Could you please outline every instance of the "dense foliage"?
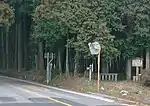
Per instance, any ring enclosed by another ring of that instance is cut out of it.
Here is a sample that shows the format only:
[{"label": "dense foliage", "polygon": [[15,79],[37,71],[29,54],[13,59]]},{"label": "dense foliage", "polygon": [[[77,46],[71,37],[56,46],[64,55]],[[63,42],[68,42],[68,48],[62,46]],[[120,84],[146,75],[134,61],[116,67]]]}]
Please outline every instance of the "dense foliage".
[{"label": "dense foliage", "polygon": [[[22,45],[17,48],[14,44],[15,47],[13,55],[21,54],[20,56],[24,59],[19,61],[24,61],[21,67],[26,67],[25,63],[28,63],[29,60],[32,68],[33,66],[35,53],[42,59],[43,53],[46,51],[54,52],[57,56],[55,59],[59,62],[59,69],[64,68],[64,64],[68,62],[60,60],[62,59],[69,58],[70,63],[70,69],[73,70],[77,68],[76,63],[80,64],[80,66],[84,66],[85,63],[82,62],[82,60],[89,60],[93,59],[89,51],[88,44],[89,42],[98,41],[102,48],[101,55],[102,53],[102,59],[106,62],[110,64],[110,70],[112,65],[113,64],[115,68],[121,66],[121,69],[117,68],[117,71],[124,70],[121,64],[125,64],[122,62],[138,56],[142,57],[148,47],[149,49],[150,41],[150,0],[139,0],[141,1],[133,0],[72,0],[12,0],[5,3],[0,3],[0,24],[7,24],[11,25],[14,21],[15,16],[15,23],[12,27],[13,32],[14,30],[15,35],[13,36],[14,42],[21,42],[15,44]],[[18,51],[23,51],[18,49],[23,47],[24,52],[15,52]],[[28,57],[27,60],[22,56],[24,54]],[[64,52],[65,48],[68,51]],[[13,12],[15,9],[15,15]],[[14,58],[13,61],[17,61]],[[10,4],[13,8],[8,5]],[[17,39],[17,37],[22,37]],[[69,57],[67,55],[69,52]],[[112,63],[117,61],[117,63]],[[21,62],[15,63],[17,64]]]},{"label": "dense foliage", "polygon": [[9,25],[10,26],[14,21],[14,13],[13,8],[11,8],[8,4],[4,3],[0,3],[0,24],[3,25]]},{"label": "dense foliage", "polygon": [[[89,52],[88,46],[88,42],[97,41],[99,41],[102,47],[102,51],[104,52],[106,59],[108,56],[108,59],[115,58],[118,54],[117,48],[116,50],[114,47],[113,42],[114,36],[111,35],[108,27],[106,27],[106,21],[105,21],[103,13],[99,9],[99,6],[95,7],[96,6],[92,3],[94,2],[88,2],[87,0],[75,1],[71,1],[67,0],[69,1],[57,1],[55,2],[53,1],[49,3],[48,1],[44,1],[46,2],[44,5],[44,3],[37,7],[35,13],[35,19],[36,23],[41,24],[37,21],[41,20],[46,19],[44,20],[51,21],[52,19],[56,19],[61,23],[65,24],[68,28],[68,33],[75,35],[70,37],[69,38],[71,42],[71,46],[76,49],[75,50],[79,51],[86,57],[88,56]],[[98,12],[97,12],[98,10],[100,11]]]}]

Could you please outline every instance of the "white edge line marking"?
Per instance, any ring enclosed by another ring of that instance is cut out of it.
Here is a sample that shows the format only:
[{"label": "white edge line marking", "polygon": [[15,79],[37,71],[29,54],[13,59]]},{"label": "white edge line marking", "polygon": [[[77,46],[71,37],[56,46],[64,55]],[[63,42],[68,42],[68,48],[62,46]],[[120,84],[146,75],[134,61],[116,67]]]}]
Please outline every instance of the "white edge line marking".
[{"label": "white edge line marking", "polygon": [[108,102],[115,102],[115,100],[113,100],[101,97],[91,95],[77,92],[73,91],[71,91],[67,90],[54,87],[50,86],[48,86],[41,84],[29,81],[19,79],[5,76],[0,76],[1,77],[9,79],[16,80],[23,82],[24,82],[38,86],[39,86],[52,89],[65,92],[70,93],[77,95],[84,96],[84,97],[88,97],[101,100]]}]

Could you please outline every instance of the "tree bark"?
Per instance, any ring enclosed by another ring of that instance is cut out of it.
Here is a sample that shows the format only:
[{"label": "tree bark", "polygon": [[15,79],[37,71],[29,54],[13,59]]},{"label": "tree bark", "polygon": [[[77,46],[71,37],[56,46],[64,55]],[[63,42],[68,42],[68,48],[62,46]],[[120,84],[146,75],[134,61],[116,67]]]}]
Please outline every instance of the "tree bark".
[{"label": "tree bark", "polygon": [[35,55],[35,68],[37,72],[39,69],[39,60],[38,62],[39,58],[38,60],[38,55]]},{"label": "tree bark", "polygon": [[105,59],[102,59],[102,73],[109,73],[109,70],[108,63],[103,60]]},{"label": "tree bark", "polygon": [[61,49],[59,47],[58,52],[58,60],[59,68],[60,76],[62,74],[62,70],[61,57]]},{"label": "tree bark", "polygon": [[22,45],[21,41],[22,43],[21,38],[21,21],[18,25],[18,72],[21,72],[22,68],[22,53],[21,46]]},{"label": "tree bark", "polygon": [[8,71],[9,67],[9,39],[8,30],[9,32],[8,26],[5,27],[6,31],[6,68]]},{"label": "tree bark", "polygon": [[[128,37],[132,35],[133,24],[133,20],[134,20],[133,16],[127,15],[127,27]],[[127,62],[126,66],[127,64],[126,69],[126,78],[127,80],[131,80],[131,60],[129,59],[128,58]]]},{"label": "tree bark", "polygon": [[41,75],[45,75],[44,65],[43,52],[43,42],[40,42],[39,45],[39,74]]},{"label": "tree bark", "polygon": [[148,70],[150,66],[150,59],[149,48],[147,48],[146,51],[146,69]]},{"label": "tree bark", "polygon": [[26,30],[27,32],[26,27],[26,19],[25,17],[23,26],[24,32],[23,36],[24,34],[24,68],[27,69],[28,69],[28,57],[27,44],[27,35]]},{"label": "tree bark", "polygon": [[75,58],[75,65],[74,72],[74,76],[76,76],[79,71],[79,53],[80,52],[76,51]]},{"label": "tree bark", "polygon": [[69,75],[69,56],[68,52],[69,52],[68,44],[67,43],[66,52],[66,77],[70,76]]},{"label": "tree bark", "polygon": [[14,69],[18,70],[17,69],[18,65],[18,23],[16,23],[15,33],[16,31],[15,38],[14,42],[15,40],[14,44],[15,42],[15,54],[14,58],[15,56],[14,61]]},{"label": "tree bark", "polygon": [[126,65],[126,78],[127,80],[131,80],[131,61],[132,60],[128,59]]},{"label": "tree bark", "polygon": [[5,69],[5,50],[4,47],[5,49],[4,44],[4,31],[2,27],[1,34],[1,39],[2,51],[2,69]]}]

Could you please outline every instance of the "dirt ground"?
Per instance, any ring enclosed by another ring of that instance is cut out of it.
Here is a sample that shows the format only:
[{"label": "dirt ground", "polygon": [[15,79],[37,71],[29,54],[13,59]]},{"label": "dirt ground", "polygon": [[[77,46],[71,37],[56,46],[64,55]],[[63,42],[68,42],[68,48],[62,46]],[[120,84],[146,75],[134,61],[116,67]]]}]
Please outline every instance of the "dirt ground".
[{"label": "dirt ground", "polygon": [[[100,94],[104,94],[121,98],[133,101],[136,101],[141,103],[145,103],[150,105],[146,99],[149,99],[150,101],[150,88],[143,86],[139,83],[123,81],[119,82],[104,82],[104,81],[100,83]],[[51,85],[66,89],[69,89],[74,91],[83,92],[96,92],[96,81],[89,81],[88,79],[84,78],[75,77],[71,77],[67,79],[56,79],[51,82]]]}]

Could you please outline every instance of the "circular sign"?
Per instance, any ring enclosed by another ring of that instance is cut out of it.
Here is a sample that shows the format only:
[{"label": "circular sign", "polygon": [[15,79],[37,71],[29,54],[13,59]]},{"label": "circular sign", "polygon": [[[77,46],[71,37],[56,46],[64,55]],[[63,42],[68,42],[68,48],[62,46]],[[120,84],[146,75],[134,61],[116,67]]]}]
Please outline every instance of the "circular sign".
[{"label": "circular sign", "polygon": [[92,55],[97,55],[99,52],[101,48],[99,43],[98,42],[94,42],[92,43],[88,43],[90,51]]}]

